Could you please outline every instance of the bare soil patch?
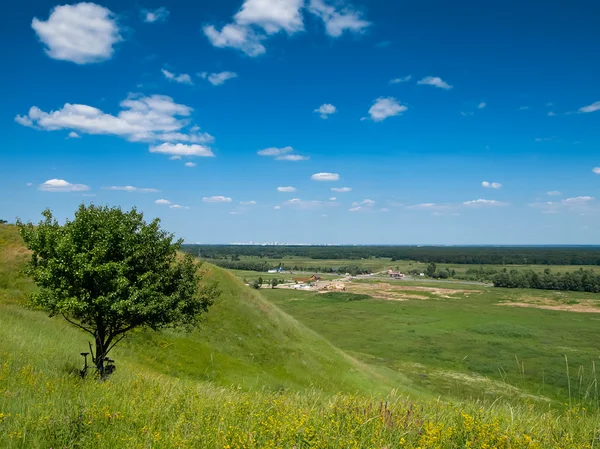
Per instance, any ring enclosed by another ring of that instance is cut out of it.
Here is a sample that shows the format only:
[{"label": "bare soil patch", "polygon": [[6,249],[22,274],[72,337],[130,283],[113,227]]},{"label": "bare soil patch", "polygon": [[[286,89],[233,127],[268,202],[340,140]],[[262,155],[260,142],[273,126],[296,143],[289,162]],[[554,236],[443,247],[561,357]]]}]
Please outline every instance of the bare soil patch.
[{"label": "bare soil patch", "polygon": [[431,295],[446,299],[453,299],[457,297],[452,295],[460,295],[469,296],[466,294],[478,293],[482,292],[478,290],[467,290],[429,287],[415,286],[407,286],[393,285],[386,283],[366,284],[368,283],[346,283],[347,291],[355,293],[367,294],[374,298],[388,300],[403,301],[411,299],[426,300],[432,299],[431,297],[423,294],[417,294],[420,292],[427,293]]},{"label": "bare soil patch", "polygon": [[540,302],[536,303],[518,302],[502,302],[497,305],[504,306],[522,307],[529,308],[535,308],[547,310],[564,311],[570,312],[585,313],[600,313],[600,307],[595,306],[590,304],[558,304],[550,305],[546,303]]}]

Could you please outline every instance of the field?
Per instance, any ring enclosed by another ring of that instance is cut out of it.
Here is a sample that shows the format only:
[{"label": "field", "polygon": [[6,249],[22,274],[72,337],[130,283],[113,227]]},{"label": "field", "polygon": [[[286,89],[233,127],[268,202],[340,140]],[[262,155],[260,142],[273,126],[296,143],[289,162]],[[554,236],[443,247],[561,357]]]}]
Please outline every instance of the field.
[{"label": "field", "polygon": [[[338,300],[334,295],[278,289],[265,291],[264,296],[276,305],[325,337],[337,346],[363,361],[395,370],[410,378],[413,385],[438,395],[464,400],[512,396],[533,397],[542,402],[555,401],[562,403],[569,401],[569,378],[571,382],[571,398],[595,396],[595,367],[600,351],[599,327],[600,313],[563,312],[559,309],[600,312],[600,296],[587,293],[565,293],[534,290],[504,289],[453,283],[415,283],[399,282],[388,284],[371,281],[347,284],[349,292],[372,295],[375,299],[348,301],[341,292]],[[569,366],[568,378],[565,356]]]},{"label": "field", "polygon": [[[217,448],[221,449],[304,448],[524,448],[592,448],[598,443],[600,416],[594,366],[600,344],[596,327],[600,314],[582,313],[496,305],[504,300],[539,307],[583,308],[596,311],[597,296],[592,294],[490,289],[479,285],[432,282],[387,284],[376,281],[353,282],[348,292],[323,294],[275,289],[254,290],[243,285],[235,275],[206,263],[199,266],[205,284],[217,283],[222,294],[198,328],[190,333],[137,331],[114,350],[118,371],[106,382],[79,378],[80,352],[87,348],[88,337],[60,318],[29,307],[26,294],[36,288],[21,272],[28,255],[13,227],[0,225],[0,448]],[[569,377],[564,354],[568,355]]]}]

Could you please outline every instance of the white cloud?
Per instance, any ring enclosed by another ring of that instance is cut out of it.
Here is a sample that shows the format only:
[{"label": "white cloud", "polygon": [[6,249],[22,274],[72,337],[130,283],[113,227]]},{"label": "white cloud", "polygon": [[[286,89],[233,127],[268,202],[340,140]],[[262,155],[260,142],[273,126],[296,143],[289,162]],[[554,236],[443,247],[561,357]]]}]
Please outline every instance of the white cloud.
[{"label": "white cloud", "polygon": [[462,203],[467,206],[506,206],[509,204],[495,200],[479,199],[476,200],[466,201]]},{"label": "white cloud", "polygon": [[547,194],[549,196],[559,196],[563,194],[559,191],[548,191]]},{"label": "white cloud", "polygon": [[[240,9],[232,18],[232,22],[223,26],[220,31],[212,25],[205,26],[203,31],[213,46],[221,48],[228,47],[238,49],[253,58],[266,52],[263,42],[270,36],[283,31],[290,35],[304,30],[302,11],[305,5],[305,0],[245,0]],[[320,17],[325,23],[326,32],[331,36],[338,37],[342,35],[344,31],[361,32],[371,24],[361,18],[361,14],[348,6],[343,6],[339,9],[328,5],[321,0],[311,0],[307,11]]]},{"label": "white cloud", "polygon": [[356,202],[352,203],[353,206],[357,206],[361,205],[368,206],[373,206],[375,203],[375,201],[370,199],[364,199],[364,200],[360,202]]},{"label": "white cloud", "polygon": [[317,181],[338,181],[340,178],[339,174],[331,173],[316,173],[311,176],[311,179]]},{"label": "white cloud", "polygon": [[260,43],[266,37],[256,34],[253,30],[248,27],[235,24],[227,24],[219,31],[212,25],[204,27],[204,32],[207,37],[213,46],[221,48],[230,47],[240,50],[251,57],[255,57],[265,53],[267,49]]},{"label": "white cloud", "polygon": [[203,197],[202,200],[203,202],[214,203],[228,203],[232,202],[232,199],[228,197],[222,196],[214,196],[210,197]]},{"label": "white cloud", "polygon": [[389,81],[389,84],[395,84],[407,82],[411,80],[412,79],[412,75],[407,75],[407,76],[396,78],[393,79]]},{"label": "white cloud", "polygon": [[475,114],[472,112],[466,112],[462,111],[459,113],[463,116],[472,116]]},{"label": "white cloud", "polygon": [[164,7],[160,7],[154,10],[148,10],[146,9],[142,10],[142,14],[144,22],[148,23],[163,22],[168,18],[169,14],[169,10]]},{"label": "white cloud", "polygon": [[594,112],[600,110],[600,100],[589,105],[582,107],[578,110],[578,112],[583,113],[587,113]]},{"label": "white cloud", "polygon": [[303,200],[299,198],[294,198],[284,202],[283,205],[294,209],[305,210],[315,210],[320,209],[324,207],[331,206],[335,206],[335,203],[330,203],[317,200]]},{"label": "white cloud", "polygon": [[73,131],[72,131],[68,134],[68,138],[72,138],[70,139],[76,138],[80,138],[80,135]]},{"label": "white cloud", "polygon": [[197,164],[192,162],[186,162],[184,165],[187,167],[196,167]]},{"label": "white cloud", "polygon": [[555,115],[557,114],[552,111],[551,111],[546,114],[549,116],[557,116]]},{"label": "white cloud", "polygon": [[363,19],[361,13],[346,5],[339,10],[334,7],[327,4],[322,0],[310,0],[309,7],[309,11],[322,19],[325,25],[326,33],[332,37],[340,37],[346,31],[357,33],[362,33],[372,24]]},{"label": "white cloud", "polygon": [[34,184],[30,182],[29,182],[25,184],[27,185],[26,186],[30,187]]},{"label": "white cloud", "polygon": [[79,64],[95,63],[107,60],[113,56],[115,44],[122,40],[118,24],[115,20],[114,15],[109,9],[93,3],[82,2],[77,4],[56,6],[51,12],[48,20],[44,21],[34,18],[31,25],[40,40],[45,46],[46,54],[53,59],[69,61]]},{"label": "white cloud", "polygon": [[277,187],[277,190],[280,192],[284,192],[288,193],[290,192],[294,192],[297,190],[296,188],[291,186],[286,186],[288,187]]},{"label": "white cloud", "polygon": [[168,141],[203,142],[208,143],[214,141],[213,137],[206,133],[198,133],[199,128],[195,126],[185,130],[190,124],[189,116],[194,109],[185,105],[175,103],[171,97],[160,95],[153,95],[148,97],[137,94],[130,94],[120,105],[122,109],[117,115],[108,114],[97,108],[91,106],[79,104],[66,104],[60,109],[49,112],[45,112],[35,106],[31,107],[26,118],[18,115],[15,119],[18,123],[48,131],[61,130],[71,130],[79,133],[113,135],[121,137],[131,141]]},{"label": "white cloud", "polygon": [[24,116],[18,115],[14,118],[15,122],[23,126],[30,127],[34,127],[33,122],[28,116]]},{"label": "white cloud", "polygon": [[454,86],[450,85],[438,77],[436,77],[428,76],[418,81],[417,84],[422,85],[429,85],[444,89],[452,89],[453,87]]},{"label": "white cloud", "polygon": [[276,210],[280,210],[281,208],[281,206],[275,206],[274,209]]},{"label": "white cloud", "polygon": [[169,160],[181,160],[182,158],[182,157],[178,155],[174,155],[170,157]]},{"label": "white cloud", "polygon": [[594,197],[588,196],[581,196],[570,198],[555,202],[550,201],[546,202],[538,202],[529,204],[530,207],[538,209],[545,214],[557,214],[562,212],[583,213],[599,212],[598,205]]},{"label": "white cloud", "polygon": [[524,111],[530,109],[530,107],[528,106],[521,106],[517,109],[520,111]]},{"label": "white cloud", "polygon": [[169,154],[173,155],[186,156],[214,157],[214,154],[211,149],[205,146],[196,144],[191,144],[191,145],[179,143],[175,144],[169,143],[164,143],[157,146],[151,146],[149,151],[153,153]]},{"label": "white cloud", "polygon": [[382,121],[389,117],[399,115],[408,109],[407,106],[401,104],[393,97],[380,97],[374,101],[374,103],[368,111],[372,120],[377,122]]},{"label": "white cloud", "polygon": [[229,71],[224,71],[217,73],[213,73],[207,76],[208,81],[214,86],[222,85],[228,80],[236,78],[238,76],[237,73]]},{"label": "white cloud", "polygon": [[598,174],[600,175],[600,167],[596,167],[592,169],[592,171],[593,173]]},{"label": "white cloud", "polygon": [[268,34],[274,34],[282,30],[290,34],[300,31],[304,29],[303,19],[300,10],[303,6],[305,0],[245,0],[239,12],[235,14],[234,19],[238,25],[247,26],[256,26],[261,28]]},{"label": "white cloud", "polygon": [[336,108],[333,104],[325,103],[327,104],[323,104],[318,108],[316,109],[312,112],[319,113],[321,118],[323,119],[327,119],[332,114],[336,113]]},{"label": "white cloud", "polygon": [[374,200],[368,199],[364,199],[363,201],[359,202],[354,202],[353,201],[352,206],[349,210],[351,212],[362,212],[373,211],[372,207],[374,206],[375,202]]},{"label": "white cloud", "polygon": [[276,160],[291,161],[302,161],[311,159],[307,156],[305,156],[294,154],[287,154],[289,155],[285,155],[279,156],[275,158]]},{"label": "white cloud", "polygon": [[168,205],[172,203],[168,200],[164,199],[159,199],[155,201],[155,204],[162,205]]},{"label": "white cloud", "polygon": [[488,105],[484,102],[480,102],[478,106],[478,109],[482,109],[486,107]]},{"label": "white cloud", "polygon": [[335,197],[330,197],[329,200],[331,201],[335,201],[338,199]]},{"label": "white cloud", "polygon": [[183,206],[176,204],[172,204],[174,205],[168,206],[172,209],[184,209],[186,210],[191,209],[187,206]]},{"label": "white cloud", "polygon": [[64,180],[58,179],[50,179],[45,182],[39,186],[39,189],[43,191],[54,192],[65,192],[82,191],[86,191],[90,189],[90,187],[86,185],[80,184],[72,184]]},{"label": "white cloud", "polygon": [[481,183],[482,187],[486,188],[499,189],[503,187],[503,185],[502,184],[497,182],[492,182],[484,181]]},{"label": "white cloud", "polygon": [[240,201],[240,204],[243,205],[247,206],[252,205],[256,205],[257,203],[256,201],[252,200],[248,201]]},{"label": "white cloud", "polygon": [[308,160],[309,157],[296,154],[288,154],[295,150],[290,146],[285,146],[287,147],[279,148],[273,147],[264,149],[257,152],[258,155],[263,156],[270,156],[275,157],[276,160],[289,161],[297,161]]},{"label": "white cloud", "polygon": [[263,156],[280,156],[289,153],[293,151],[293,148],[290,146],[285,146],[287,147],[279,148],[273,147],[264,149],[257,152],[258,155]]},{"label": "white cloud", "polygon": [[354,206],[349,209],[350,212],[359,212],[364,210],[364,208],[359,206]]},{"label": "white cloud", "polygon": [[331,190],[340,193],[344,193],[352,191],[352,188],[346,187],[333,187],[335,188],[331,188]]},{"label": "white cloud", "polygon": [[163,68],[161,71],[165,77],[166,78],[170,81],[172,81],[183,84],[193,85],[193,82],[190,75],[188,74],[180,74],[178,75]]},{"label": "white cloud", "polygon": [[103,187],[101,188],[105,190],[122,191],[132,192],[147,193],[154,193],[159,192],[159,190],[154,188],[140,188],[132,186],[106,186],[108,187]]}]

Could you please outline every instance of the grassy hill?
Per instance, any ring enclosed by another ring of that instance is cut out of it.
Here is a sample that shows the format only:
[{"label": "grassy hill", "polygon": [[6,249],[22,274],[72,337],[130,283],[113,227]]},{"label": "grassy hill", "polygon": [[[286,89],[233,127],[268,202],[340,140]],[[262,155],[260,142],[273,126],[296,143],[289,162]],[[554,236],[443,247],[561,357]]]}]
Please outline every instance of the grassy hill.
[{"label": "grassy hill", "polygon": [[205,448],[263,448],[466,447],[530,448],[547,447],[590,448],[597,437],[598,415],[575,405],[565,414],[548,410],[543,413],[523,405],[450,404],[425,397],[416,399],[406,380],[385,367],[376,368],[358,362],[263,299],[259,293],[244,286],[229,273],[208,265],[202,266],[206,282],[218,282],[222,294],[199,329],[190,334],[175,332],[137,332],[113,353],[119,369],[109,381],[81,380],[75,373],[81,362],[79,353],[87,348],[87,336],[58,318],[48,318],[46,313],[25,306],[26,295],[36,287],[20,272],[27,256],[14,227],[0,225],[0,448]]}]

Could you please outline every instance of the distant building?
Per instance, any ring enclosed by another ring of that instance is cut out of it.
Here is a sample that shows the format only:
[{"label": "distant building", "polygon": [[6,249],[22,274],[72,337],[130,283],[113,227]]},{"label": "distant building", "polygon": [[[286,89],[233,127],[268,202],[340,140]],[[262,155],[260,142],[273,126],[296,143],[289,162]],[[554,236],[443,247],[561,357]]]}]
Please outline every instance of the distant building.
[{"label": "distant building", "polygon": [[393,279],[400,279],[404,278],[404,274],[399,272],[394,272],[393,270],[389,269],[388,272],[389,277]]}]

